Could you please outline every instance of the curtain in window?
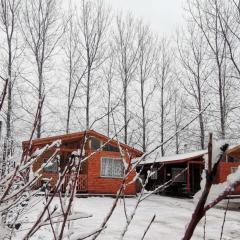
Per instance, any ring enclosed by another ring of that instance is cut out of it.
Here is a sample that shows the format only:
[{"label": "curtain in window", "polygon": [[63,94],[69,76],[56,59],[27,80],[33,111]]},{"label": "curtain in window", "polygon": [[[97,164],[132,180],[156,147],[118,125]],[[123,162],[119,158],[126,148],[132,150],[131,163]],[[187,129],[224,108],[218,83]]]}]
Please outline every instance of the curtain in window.
[{"label": "curtain in window", "polygon": [[102,176],[111,176],[112,174],[112,166],[113,168],[112,163],[112,159],[110,158],[103,158],[102,161]]},{"label": "curtain in window", "polygon": [[123,164],[122,159],[116,158],[102,158],[102,163],[101,174],[102,176],[111,177],[123,177],[124,168]]}]

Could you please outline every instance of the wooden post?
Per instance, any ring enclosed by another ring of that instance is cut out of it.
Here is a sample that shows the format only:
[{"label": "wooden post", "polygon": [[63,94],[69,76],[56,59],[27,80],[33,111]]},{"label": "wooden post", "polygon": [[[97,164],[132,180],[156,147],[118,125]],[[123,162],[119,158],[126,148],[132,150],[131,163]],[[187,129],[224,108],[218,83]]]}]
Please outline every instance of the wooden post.
[{"label": "wooden post", "polygon": [[205,213],[204,206],[206,202],[207,198],[213,182],[213,178],[211,168],[212,170],[212,134],[211,132],[209,136],[208,153],[208,169],[206,179],[206,183],[201,196],[192,215],[191,221],[190,221],[189,225],[188,225],[183,238],[181,239],[184,240],[190,240],[197,225]]},{"label": "wooden post", "polygon": [[188,161],[187,165],[188,169],[187,170],[187,191],[189,194],[191,190],[190,183],[190,165]]},{"label": "wooden post", "polygon": [[208,174],[210,174],[212,170],[212,133],[210,133],[209,136],[208,151]]}]

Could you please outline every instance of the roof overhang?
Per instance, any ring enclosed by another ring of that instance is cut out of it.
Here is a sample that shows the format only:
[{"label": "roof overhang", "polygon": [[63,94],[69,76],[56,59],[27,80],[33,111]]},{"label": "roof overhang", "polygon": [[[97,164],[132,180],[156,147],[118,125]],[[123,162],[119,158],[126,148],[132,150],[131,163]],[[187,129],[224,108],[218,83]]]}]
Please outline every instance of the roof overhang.
[{"label": "roof overhang", "polygon": [[[90,137],[94,137],[101,140],[101,141],[108,142],[112,145],[114,146],[118,146],[118,141],[114,139],[112,139],[104,135],[93,130],[88,130],[86,131],[78,132],[67,134],[60,135],[49,137],[41,138],[32,140],[32,145],[36,147],[44,146],[45,145],[50,144],[55,141],[60,140],[63,142],[69,142],[83,139],[84,136]],[[122,143],[120,143],[120,146],[125,149],[127,149],[130,153],[132,152],[138,157],[142,156],[143,154],[144,153],[134,148]],[[29,141],[25,141],[22,144],[24,149],[28,144],[29,146]]]}]

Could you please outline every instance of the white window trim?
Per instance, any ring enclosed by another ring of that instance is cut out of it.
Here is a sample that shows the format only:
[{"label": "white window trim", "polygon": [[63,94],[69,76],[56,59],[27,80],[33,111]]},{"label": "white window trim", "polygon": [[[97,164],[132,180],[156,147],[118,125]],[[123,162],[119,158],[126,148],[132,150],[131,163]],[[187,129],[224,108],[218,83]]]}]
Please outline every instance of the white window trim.
[{"label": "white window trim", "polygon": [[101,157],[101,163],[100,172],[100,176],[103,178],[108,178],[119,179],[123,179],[124,175],[120,177],[121,176],[108,176],[102,175],[102,161],[105,157],[106,158],[114,160],[122,161],[123,160],[119,157],[112,157],[105,156]]}]

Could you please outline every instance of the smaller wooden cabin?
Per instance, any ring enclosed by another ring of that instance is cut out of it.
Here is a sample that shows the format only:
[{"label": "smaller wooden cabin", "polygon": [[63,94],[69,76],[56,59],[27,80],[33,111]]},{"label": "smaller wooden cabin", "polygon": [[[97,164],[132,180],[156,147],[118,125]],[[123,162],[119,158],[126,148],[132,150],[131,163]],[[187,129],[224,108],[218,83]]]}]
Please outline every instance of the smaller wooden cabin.
[{"label": "smaller wooden cabin", "polygon": [[[204,160],[204,155],[207,154],[207,150],[198,151],[170,156],[162,157],[156,160],[146,159],[142,164],[143,166],[141,175],[143,179],[147,178],[148,171],[150,170],[154,172],[151,176],[146,187],[147,190],[153,190],[157,187],[170,180],[180,173],[186,168],[188,169],[176,179],[163,193],[177,195],[185,195],[192,196],[200,189],[201,175],[205,165]],[[240,145],[229,148],[226,153],[226,158],[219,163],[216,177],[215,184],[222,183],[227,180],[227,176],[235,171],[240,165]],[[240,194],[240,187],[233,193],[236,194]]]},{"label": "smaller wooden cabin", "polygon": [[[219,163],[216,178],[216,183],[221,183],[225,182],[227,178],[230,174],[235,172],[240,165],[240,144],[239,144],[235,146],[232,146],[227,150],[226,157],[224,160]],[[240,194],[240,186],[232,193],[235,194]]]},{"label": "smaller wooden cabin", "polygon": [[147,190],[152,190],[170,180],[180,173],[186,168],[188,167],[188,170],[179,176],[172,185],[165,190],[164,193],[171,194],[186,194],[190,195],[196,193],[200,188],[201,174],[204,167],[204,162],[203,157],[208,152],[205,150],[190,153],[178,154],[178,155],[162,157],[156,160],[147,159],[142,163],[143,169],[141,175],[146,180],[149,169],[156,173],[151,175],[151,176],[146,187]]},{"label": "smaller wooden cabin", "polygon": [[[46,146],[51,144],[57,140],[61,140],[61,145],[58,149],[58,157],[60,160],[60,173],[64,169],[73,153],[82,148],[84,140],[84,137],[87,137],[87,141],[84,145],[85,155],[84,157],[91,155],[88,160],[83,163],[78,177],[77,190],[78,193],[98,194],[116,194],[121,184],[124,173],[124,168],[119,149],[118,144],[116,140],[111,140],[106,136],[99,133],[93,130],[89,130],[85,132],[79,132],[56,136],[37,139],[33,140],[32,143],[31,153]],[[51,179],[50,184],[53,188],[57,181],[59,174],[57,161],[53,161],[51,165],[45,167],[41,173],[42,177],[37,181],[36,188],[41,187],[46,180]],[[37,171],[48,158],[52,155],[56,148],[52,148],[46,152],[34,163],[32,168],[33,172]],[[120,143],[122,149],[128,152],[132,159],[141,156],[142,152],[125,144]],[[134,182],[126,186],[125,193],[127,195],[136,195],[136,183]],[[62,191],[65,191],[70,177],[71,177],[71,173],[66,175],[64,183],[62,187]],[[136,173],[133,171],[128,177],[127,182],[130,182],[134,177]],[[24,141],[23,146],[24,151],[29,145],[29,141]],[[102,150],[94,154],[91,154],[101,147],[106,143]],[[124,159],[129,163],[130,159]]]}]

